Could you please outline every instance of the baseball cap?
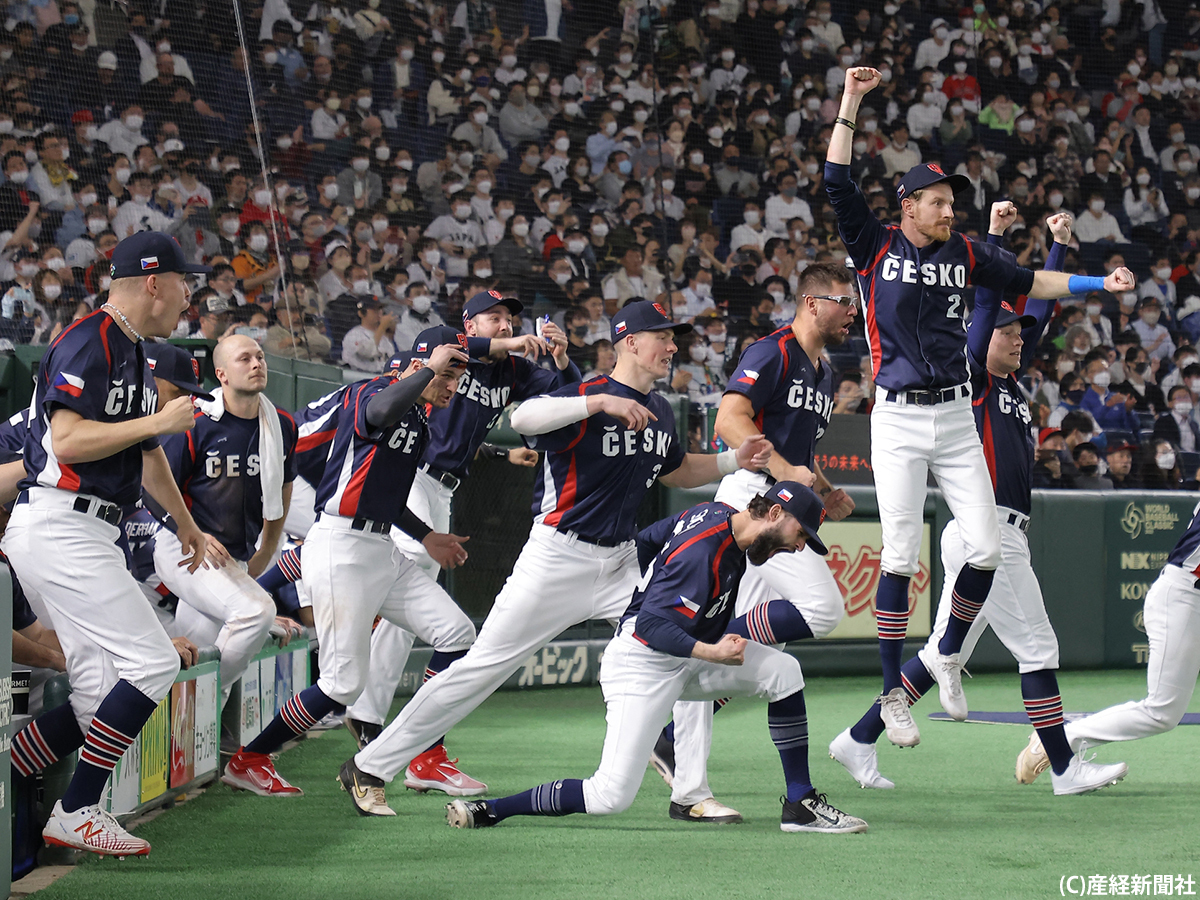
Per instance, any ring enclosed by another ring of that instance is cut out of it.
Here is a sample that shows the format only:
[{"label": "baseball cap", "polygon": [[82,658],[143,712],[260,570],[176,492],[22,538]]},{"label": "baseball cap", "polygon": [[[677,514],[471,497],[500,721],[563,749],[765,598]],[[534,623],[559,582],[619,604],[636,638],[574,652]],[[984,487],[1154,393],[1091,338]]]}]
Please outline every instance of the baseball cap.
[{"label": "baseball cap", "polygon": [[503,296],[500,292],[492,290],[477,293],[470,298],[463,307],[463,317],[464,321],[473,317],[497,305],[503,305],[514,315],[519,314],[524,308],[523,304],[517,299]]},{"label": "baseball cap", "polygon": [[631,335],[645,331],[671,330],[677,335],[692,332],[694,327],[690,324],[673,322],[663,307],[656,302],[645,300],[636,300],[628,303],[618,311],[611,321],[611,338],[613,343]]},{"label": "baseball cap", "polygon": [[463,351],[467,353],[467,336],[453,327],[443,325],[429,328],[424,330],[417,335],[408,358],[428,359],[439,345],[451,344],[459,346]]},{"label": "baseball cap", "polygon": [[183,348],[164,342],[144,341],[143,347],[150,368],[155,378],[163,380],[205,400],[212,400],[214,396],[204,390],[201,384],[199,362]]},{"label": "baseball cap", "polygon": [[378,309],[382,308],[382,303],[372,296],[366,295],[360,295],[357,299],[357,310]]},{"label": "baseball cap", "polygon": [[1061,429],[1052,427],[1046,427],[1039,430],[1038,440],[1039,446],[1055,436],[1062,436],[1062,432]]},{"label": "baseball cap", "polygon": [[189,263],[183,249],[175,239],[159,232],[147,231],[134,234],[121,241],[114,249],[111,256],[110,277],[114,279],[162,274],[170,272],[185,274],[209,274],[213,270],[209,266]]},{"label": "baseball cap", "polygon": [[111,51],[105,51],[100,53],[97,59],[97,67],[101,69],[108,69],[116,72],[118,66],[118,62],[115,53]]},{"label": "baseball cap", "polygon": [[783,509],[799,521],[807,537],[808,546],[820,555],[824,556],[828,553],[828,549],[818,536],[817,532],[826,515],[826,510],[821,500],[812,489],[798,483],[789,481],[780,481],[773,485],[765,495],[765,499],[772,504],[778,503]]},{"label": "baseball cap", "polygon": [[1106,449],[1106,454],[1111,454],[1120,451],[1133,451],[1138,449],[1136,446],[1126,441],[1122,441],[1109,445]]},{"label": "baseball cap", "polygon": [[90,123],[94,121],[94,116],[90,109],[82,109],[74,112],[71,117],[72,124]]},{"label": "baseball cap", "polygon": [[203,299],[199,304],[200,314],[218,315],[232,312],[232,307],[228,300],[215,293],[213,293]]},{"label": "baseball cap", "polygon": [[926,163],[915,166],[905,174],[896,190],[897,197],[902,200],[916,191],[938,183],[947,182],[955,194],[967,189],[970,185],[970,180],[964,175],[947,175],[939,165],[932,163]]},{"label": "baseball cap", "polygon": [[996,318],[995,324],[994,328],[1002,328],[1014,322],[1020,323],[1022,329],[1034,326],[1037,322],[1036,316],[1019,314],[1011,304],[1006,300],[1002,300],[1000,310]]}]

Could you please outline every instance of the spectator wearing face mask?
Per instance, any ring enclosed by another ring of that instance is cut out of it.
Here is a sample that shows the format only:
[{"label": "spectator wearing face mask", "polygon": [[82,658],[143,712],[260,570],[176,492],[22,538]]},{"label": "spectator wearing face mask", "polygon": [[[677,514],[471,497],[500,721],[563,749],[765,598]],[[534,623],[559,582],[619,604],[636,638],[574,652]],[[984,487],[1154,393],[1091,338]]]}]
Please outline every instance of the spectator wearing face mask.
[{"label": "spectator wearing face mask", "polygon": [[[722,369],[723,358],[714,353],[703,333],[694,332],[679,343],[682,345],[673,362],[674,373],[685,373],[687,377],[684,387],[690,402],[703,406],[715,406],[719,404],[726,384],[726,377]],[[676,385],[676,378],[672,376],[672,387]]]},{"label": "spectator wearing face mask", "polygon": [[1075,446],[1072,452],[1075,465],[1080,474],[1074,478],[1074,488],[1080,490],[1113,490],[1113,482],[1104,475],[1105,466],[1102,467],[1100,449],[1094,444],[1090,442],[1084,442]]},{"label": "spectator wearing face mask", "polygon": [[1149,443],[1144,456],[1140,476],[1143,490],[1174,490],[1194,486],[1196,473],[1188,473],[1190,485],[1185,485],[1178,463],[1178,448],[1169,441],[1156,438]]},{"label": "spectator wearing face mask", "polygon": [[1134,410],[1139,413],[1145,412],[1157,415],[1167,408],[1166,400],[1158,385],[1154,383],[1154,372],[1145,350],[1139,346],[1129,347],[1125,352],[1122,365],[1110,367],[1110,373],[1114,380],[1114,390],[1124,393],[1135,401]]},{"label": "spectator wearing face mask", "polygon": [[347,332],[342,342],[342,360],[354,371],[376,373],[384,371],[386,365],[396,352],[395,336],[397,323],[394,317],[383,312],[379,301],[369,296],[360,296],[357,303],[359,324]]},{"label": "spectator wearing face mask", "polygon": [[[1117,219],[1110,213],[1106,211],[1106,201],[1101,193],[1093,192],[1088,199],[1086,211],[1080,213],[1075,223],[1075,233],[1080,243],[1095,243],[1099,242],[1120,243],[1129,243],[1128,238],[1122,233]],[[1054,158],[1054,154],[1050,154],[1047,159]]]},{"label": "spectator wearing face mask", "polygon": [[1160,321],[1162,314],[1162,305],[1158,299],[1152,296],[1142,300],[1138,310],[1138,319],[1132,322],[1131,326],[1141,339],[1142,345],[1151,358],[1168,359],[1175,351],[1175,346],[1168,330]]},{"label": "spectator wearing face mask", "polygon": [[762,220],[762,211],[757,201],[750,200],[744,205],[742,216],[743,222],[732,229],[730,240],[730,248],[735,251],[740,251],[747,247],[753,248],[761,252],[765,245],[766,241],[771,235],[766,229]]},{"label": "spectator wearing face mask", "polygon": [[338,196],[345,205],[351,206],[356,210],[372,209],[383,197],[382,178],[370,169],[371,149],[357,144],[351,151],[349,165],[337,175]]},{"label": "spectator wearing face mask", "polygon": [[175,219],[165,214],[162,210],[152,203],[152,177],[146,173],[138,172],[132,175],[129,182],[130,199],[120,206],[112,220],[112,228],[119,238],[123,240],[136,232],[145,231],[159,231],[170,232],[174,230]]},{"label": "spectator wearing face mask", "polygon": [[433,298],[424,284],[411,284],[409,288],[396,324],[395,333],[395,342],[397,347],[411,347],[417,336],[423,330],[445,324],[443,319],[433,307]]},{"label": "spectator wearing face mask", "polygon": [[1035,462],[1033,470],[1033,487],[1044,489],[1070,489],[1073,485],[1073,478],[1063,471],[1062,454],[1066,446],[1062,431],[1057,428],[1047,427],[1040,429],[1038,447],[1035,453]]},{"label": "spectator wearing face mask", "polygon": [[627,249],[621,260],[621,267],[602,281],[602,291],[604,298],[616,301],[618,308],[633,298],[654,298],[663,291],[664,278],[654,267],[644,265],[643,252],[639,245],[634,244]]},{"label": "spectator wearing face mask", "polygon": [[687,283],[681,293],[686,302],[686,321],[691,321],[696,317],[715,309],[712,293],[713,287],[713,275],[711,269],[703,267],[699,258],[694,256],[686,259],[683,265],[683,273]]},{"label": "spectator wearing face mask", "polygon": [[1168,397],[1169,411],[1165,412],[1154,421],[1153,437],[1157,440],[1163,440],[1185,451],[1194,451],[1200,448],[1200,427],[1193,416],[1194,406],[1193,396],[1187,387],[1180,385],[1171,389]]},{"label": "spectator wearing face mask", "polygon": [[1159,379],[1160,389],[1169,396],[1169,392],[1176,386],[1181,385],[1188,386],[1185,377],[1185,369],[1200,363],[1200,355],[1194,346],[1184,345],[1177,348],[1172,357],[1174,364],[1172,371]]},{"label": "spectator wearing face mask", "polygon": [[1111,376],[1103,351],[1094,351],[1100,355],[1090,357],[1084,367],[1084,378],[1089,387],[1080,403],[1081,409],[1089,413],[1103,431],[1125,431],[1136,434],[1140,428],[1140,422],[1133,410],[1137,398],[1111,389]]},{"label": "spectator wearing face mask", "polygon": [[241,282],[244,295],[248,303],[258,303],[265,299],[269,302],[280,270],[279,263],[266,228],[263,224],[255,222],[244,227],[245,246],[231,262],[235,274]]},{"label": "spectator wearing face mask", "polygon": [[884,164],[886,177],[890,179],[896,174],[906,172],[922,162],[921,151],[915,142],[910,140],[909,130],[906,124],[901,122],[893,127],[890,142],[879,154]]},{"label": "spectator wearing face mask", "polygon": [[1177,308],[1177,293],[1176,284],[1171,280],[1172,268],[1170,257],[1165,255],[1160,255],[1154,259],[1151,265],[1151,277],[1139,285],[1137,293],[1140,300],[1153,299],[1159,301],[1162,310],[1172,311]]},{"label": "spectator wearing face mask", "polygon": [[1057,406],[1050,413],[1047,424],[1052,427],[1057,427],[1061,425],[1067,415],[1080,410],[1087,387],[1082,377],[1072,369],[1060,378],[1058,390],[1059,401]]}]

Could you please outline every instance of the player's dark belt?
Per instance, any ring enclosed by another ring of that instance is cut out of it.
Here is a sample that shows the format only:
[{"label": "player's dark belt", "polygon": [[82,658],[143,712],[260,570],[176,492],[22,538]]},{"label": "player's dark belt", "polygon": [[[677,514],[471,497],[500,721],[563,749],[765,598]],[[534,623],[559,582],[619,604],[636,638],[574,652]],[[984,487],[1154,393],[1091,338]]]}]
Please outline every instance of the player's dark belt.
[{"label": "player's dark belt", "polygon": [[[390,530],[390,523],[367,519],[363,517],[356,517],[350,520],[350,529],[354,531],[364,532],[379,535],[389,534]],[[317,513],[317,521],[321,520],[321,514]]]},{"label": "player's dark belt", "polygon": [[604,548],[614,548],[626,542],[604,537],[595,538],[566,529],[560,528],[554,529],[563,535],[574,537],[577,541],[592,544]]},{"label": "player's dark belt", "polygon": [[969,386],[965,384],[938,390],[925,391],[919,390],[896,392],[885,388],[886,393],[883,399],[887,402],[904,402],[910,405],[923,406],[931,406],[968,397],[970,392]]},{"label": "player's dark belt", "polygon": [[[122,512],[120,507],[114,504],[99,502],[92,509],[92,502],[81,496],[74,500],[72,507],[77,512],[92,515],[113,526],[118,526],[122,519]],[[19,495],[16,502],[20,504],[29,502],[29,496],[28,491],[22,491]]]},{"label": "player's dark belt", "polygon": [[1007,524],[1015,526],[1024,533],[1027,532],[1028,526],[1030,521],[1030,517],[1021,513],[1011,512],[1007,518]]},{"label": "player's dark belt", "polygon": [[461,483],[461,479],[454,475],[431,466],[427,464],[422,464],[419,468],[419,470],[426,473],[435,480],[453,492]]}]

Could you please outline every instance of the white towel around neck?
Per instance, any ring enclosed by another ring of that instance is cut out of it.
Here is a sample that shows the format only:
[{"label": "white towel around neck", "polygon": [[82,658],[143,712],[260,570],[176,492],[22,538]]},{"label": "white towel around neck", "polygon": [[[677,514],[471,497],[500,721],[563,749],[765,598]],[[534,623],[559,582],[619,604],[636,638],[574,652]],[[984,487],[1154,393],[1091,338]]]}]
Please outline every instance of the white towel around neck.
[{"label": "white towel around neck", "polygon": [[[260,477],[263,496],[264,518],[271,521],[284,518],[283,493],[284,457],[281,426],[276,408],[264,394],[259,394],[259,408],[258,412],[259,432]],[[219,421],[226,411],[222,397],[222,387],[212,391],[213,401],[207,401],[197,398],[195,406],[215,421]]]}]

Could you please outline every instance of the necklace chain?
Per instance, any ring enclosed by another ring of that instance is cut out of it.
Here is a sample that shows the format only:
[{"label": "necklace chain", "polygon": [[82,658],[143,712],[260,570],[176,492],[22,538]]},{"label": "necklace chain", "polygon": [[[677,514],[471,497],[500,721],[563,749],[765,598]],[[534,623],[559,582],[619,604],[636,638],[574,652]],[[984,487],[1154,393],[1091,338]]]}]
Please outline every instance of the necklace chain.
[{"label": "necklace chain", "polygon": [[134,337],[136,341],[140,342],[145,339],[140,333],[133,328],[129,321],[122,312],[110,303],[107,302],[102,305],[102,308],[109,310],[116,315]]}]

